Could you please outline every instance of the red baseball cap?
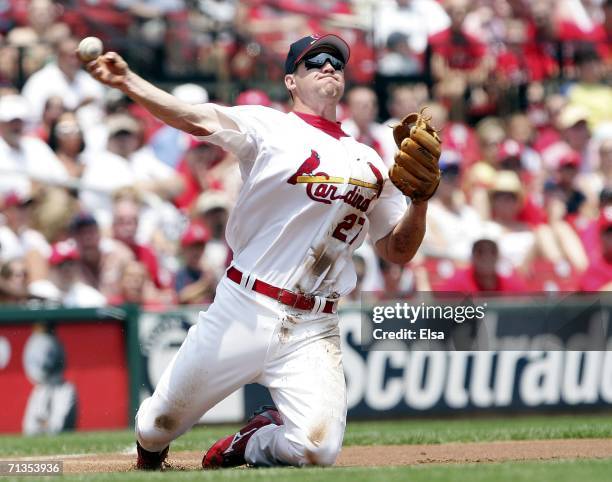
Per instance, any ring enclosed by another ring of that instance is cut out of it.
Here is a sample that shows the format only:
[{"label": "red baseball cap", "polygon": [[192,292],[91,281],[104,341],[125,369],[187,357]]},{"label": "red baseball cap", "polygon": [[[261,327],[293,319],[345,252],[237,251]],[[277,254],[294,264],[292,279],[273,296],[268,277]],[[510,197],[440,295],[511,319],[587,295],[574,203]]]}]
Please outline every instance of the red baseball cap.
[{"label": "red baseball cap", "polygon": [[270,107],[272,103],[268,95],[264,91],[257,89],[250,89],[246,90],[239,94],[235,101],[236,105],[261,105],[266,107]]},{"label": "red baseball cap", "polygon": [[52,265],[58,265],[67,261],[75,261],[80,259],[80,255],[76,246],[73,242],[69,241],[65,241],[56,243],[52,246],[52,250],[51,255],[48,262]]},{"label": "red baseball cap", "polygon": [[573,167],[578,168],[581,163],[581,157],[579,153],[573,150],[568,150],[559,158],[558,163],[558,168],[565,167]]},{"label": "red baseball cap", "polygon": [[308,52],[320,46],[329,46],[335,49],[340,53],[345,64],[348,63],[350,55],[350,49],[347,43],[337,35],[331,34],[322,35],[312,34],[298,40],[290,45],[289,51],[285,63],[285,73],[288,74],[295,72],[297,65]]},{"label": "red baseball cap", "polygon": [[612,227],[612,206],[609,206],[601,210],[598,222],[600,232],[606,231]]},{"label": "red baseball cap", "polygon": [[28,197],[21,197],[18,193],[14,192],[10,192],[4,199],[4,207],[26,206],[28,204],[32,202],[32,199]]},{"label": "red baseball cap", "polygon": [[499,162],[509,158],[520,158],[522,155],[524,150],[524,146],[512,139],[507,139],[500,143],[499,146],[497,155]]},{"label": "red baseball cap", "polygon": [[181,246],[185,247],[188,246],[199,243],[206,243],[210,239],[210,235],[209,231],[206,226],[200,223],[192,222],[188,227],[181,237]]}]

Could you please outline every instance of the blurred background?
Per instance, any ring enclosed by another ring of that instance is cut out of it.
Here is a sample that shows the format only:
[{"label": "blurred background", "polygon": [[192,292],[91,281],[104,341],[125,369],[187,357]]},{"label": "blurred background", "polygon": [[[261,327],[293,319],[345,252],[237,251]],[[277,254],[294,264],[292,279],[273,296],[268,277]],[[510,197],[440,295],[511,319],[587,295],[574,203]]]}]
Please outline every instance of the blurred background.
[{"label": "blurred background", "polygon": [[[231,155],[163,125],[116,91],[103,88],[82,71],[73,53],[80,38],[93,34],[124,55],[136,71],[191,103],[257,104],[283,110],[290,108],[282,80],[283,64],[289,43],[309,33],[336,32],[352,45],[347,94],[337,113],[347,132],[375,149],[390,164],[395,150],[389,126],[406,114],[427,105],[445,144],[441,160],[445,180],[430,207],[427,237],[417,258],[406,267],[390,266],[376,258],[368,244],[356,253],[360,274],[358,290],[377,291],[381,297],[432,289],[530,291],[609,289],[612,280],[610,242],[604,242],[612,217],[605,208],[612,205],[612,112],[611,59],[612,3],[607,0],[481,0],[302,1],[298,0],[102,2],[5,1],[0,8],[0,190],[3,223],[0,229],[0,295],[4,302],[23,303],[33,298],[75,306],[133,303],[159,305],[209,302],[231,256],[224,240],[225,223],[241,184],[237,164]],[[473,252],[473,244],[481,238],[490,239]]]},{"label": "blurred background", "polygon": [[[427,236],[416,258],[405,266],[390,265],[377,258],[368,241],[355,254],[359,285],[344,305],[347,309],[367,291],[374,300],[404,299],[421,290],[516,293],[612,290],[612,0],[159,0],[155,1],[109,0],[0,0],[0,304],[0,383],[14,391],[16,412],[1,429],[22,430],[22,412],[33,385],[47,379],[39,371],[26,371],[26,343],[48,348],[52,361],[41,359],[58,392],[40,391],[41,407],[54,395],[69,401],[63,423],[93,428],[102,419],[94,413],[77,418],[77,385],[92,380],[76,360],[97,360],[109,378],[99,384],[129,385],[123,397],[112,397],[121,424],[127,424],[127,411],[153,386],[160,369],[179,344],[198,307],[208,303],[232,256],[224,237],[225,226],[241,184],[236,158],[224,151],[163,125],[120,93],[92,81],[73,54],[81,37],[98,35],[108,49],[122,53],[136,72],[189,103],[256,104],[287,111],[291,107],[281,79],[288,44],[309,33],[338,33],[352,46],[345,97],[337,112],[345,131],[377,150],[389,166],[395,149],[389,125],[426,105],[443,140],[442,183],[428,210]],[[92,399],[80,408],[102,404],[93,384],[82,388]],[[97,347],[100,342],[120,360],[111,363]],[[145,392],[140,381],[147,369],[153,370]],[[36,427],[31,408],[27,427]]]}]

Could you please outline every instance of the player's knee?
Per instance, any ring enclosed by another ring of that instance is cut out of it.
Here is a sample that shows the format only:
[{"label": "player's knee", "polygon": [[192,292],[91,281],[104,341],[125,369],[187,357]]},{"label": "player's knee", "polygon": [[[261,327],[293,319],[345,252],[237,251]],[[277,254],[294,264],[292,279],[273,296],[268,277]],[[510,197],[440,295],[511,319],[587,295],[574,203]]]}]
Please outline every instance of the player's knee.
[{"label": "player's knee", "polygon": [[153,451],[159,451],[166,447],[176,436],[179,425],[179,420],[174,416],[170,414],[157,414],[150,410],[148,399],[142,404],[137,413],[135,426],[137,439],[145,449]]},{"label": "player's knee", "polygon": [[144,448],[151,451],[159,451],[166,447],[176,436],[176,430],[172,427],[176,424],[170,415],[160,415],[153,420],[153,423],[146,421],[142,423],[138,420],[136,427],[136,431],[137,439]]},{"label": "player's knee", "polygon": [[299,440],[295,447],[300,453],[300,458],[302,465],[325,466],[330,466],[334,464],[338,456],[341,449],[343,435],[343,431],[338,427],[320,425],[317,429],[300,434]]},{"label": "player's knee", "polygon": [[311,448],[307,448],[305,452],[305,457],[306,465],[325,466],[330,466],[334,465],[339,454],[340,450],[340,443],[336,446],[322,446]]}]

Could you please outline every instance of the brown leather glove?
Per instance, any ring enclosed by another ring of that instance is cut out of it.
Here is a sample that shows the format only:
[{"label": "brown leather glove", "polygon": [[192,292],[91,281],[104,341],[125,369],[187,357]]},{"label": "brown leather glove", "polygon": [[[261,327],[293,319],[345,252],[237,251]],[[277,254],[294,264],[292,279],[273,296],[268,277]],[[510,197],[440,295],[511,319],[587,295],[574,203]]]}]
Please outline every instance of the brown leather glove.
[{"label": "brown leather glove", "polygon": [[423,115],[424,109],[419,113],[412,113],[403,118],[400,124],[393,127],[393,135],[399,150],[395,155],[395,162],[389,172],[389,176],[394,185],[405,195],[410,197],[414,203],[426,201],[433,196],[440,182],[441,174],[438,163],[441,152],[441,141],[435,129],[428,122],[432,119]]}]

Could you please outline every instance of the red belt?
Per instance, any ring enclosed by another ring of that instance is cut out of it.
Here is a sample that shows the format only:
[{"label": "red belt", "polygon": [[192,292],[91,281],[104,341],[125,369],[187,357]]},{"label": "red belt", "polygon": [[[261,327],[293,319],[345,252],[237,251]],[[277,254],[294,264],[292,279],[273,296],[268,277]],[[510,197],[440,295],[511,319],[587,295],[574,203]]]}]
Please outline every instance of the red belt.
[{"label": "red belt", "polygon": [[[311,311],[315,305],[317,297],[304,295],[276,287],[260,280],[255,280],[252,286],[252,290],[276,300],[280,303],[290,306],[297,309]],[[232,266],[227,270],[228,278],[238,284],[241,284],[243,273],[236,268]],[[335,313],[336,301],[326,300],[322,312],[330,314]]]}]

